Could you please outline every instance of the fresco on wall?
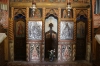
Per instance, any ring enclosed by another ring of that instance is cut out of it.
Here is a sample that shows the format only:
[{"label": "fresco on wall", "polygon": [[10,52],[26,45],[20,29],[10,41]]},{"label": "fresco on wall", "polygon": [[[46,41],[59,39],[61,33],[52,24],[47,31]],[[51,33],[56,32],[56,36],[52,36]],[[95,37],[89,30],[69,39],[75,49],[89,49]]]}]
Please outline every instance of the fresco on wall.
[{"label": "fresco on wall", "polygon": [[38,44],[30,44],[30,57],[31,61],[35,61],[40,59],[40,45]]},{"label": "fresco on wall", "polygon": [[65,61],[70,61],[71,60],[71,56],[72,52],[71,54],[72,50],[72,49],[71,45],[62,45],[62,60]]},{"label": "fresco on wall", "polygon": [[73,26],[74,26],[73,22],[68,21],[70,22],[66,21],[61,21],[60,26],[60,39],[64,40],[69,39],[73,39]]},{"label": "fresco on wall", "polygon": [[42,21],[29,21],[28,24],[28,39],[37,40],[42,40]]}]

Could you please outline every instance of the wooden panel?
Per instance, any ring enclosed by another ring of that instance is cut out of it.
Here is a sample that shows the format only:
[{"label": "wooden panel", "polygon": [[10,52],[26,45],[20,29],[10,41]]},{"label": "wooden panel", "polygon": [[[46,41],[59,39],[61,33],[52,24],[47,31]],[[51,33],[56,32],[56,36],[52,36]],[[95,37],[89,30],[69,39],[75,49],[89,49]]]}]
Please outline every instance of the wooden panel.
[{"label": "wooden panel", "polygon": [[96,43],[96,60],[99,61],[100,61],[100,44]]},{"label": "wooden panel", "polygon": [[77,20],[76,18],[77,27],[75,28],[77,28],[76,39],[76,60],[85,60],[86,54],[86,41],[87,29],[87,25],[88,27],[87,22],[87,16],[84,15],[87,15],[87,10],[86,9],[82,10],[83,9],[77,9],[77,15],[76,13],[77,18],[76,16]]},{"label": "wooden panel", "polygon": [[0,66],[2,66],[4,63],[4,42],[0,43]]},{"label": "wooden panel", "polygon": [[[4,45],[5,45],[3,40],[1,44],[0,42],[0,66],[3,66],[5,62],[5,58],[4,49]],[[6,33],[6,31],[0,23],[0,33]]]},{"label": "wooden panel", "polygon": [[85,39],[79,39],[77,40],[76,49],[76,60],[85,60],[86,50],[86,44],[84,40]]},{"label": "wooden panel", "polygon": [[20,38],[22,39],[15,39],[14,50],[14,59],[17,60],[26,60],[26,44],[25,40],[27,39],[24,38]]}]

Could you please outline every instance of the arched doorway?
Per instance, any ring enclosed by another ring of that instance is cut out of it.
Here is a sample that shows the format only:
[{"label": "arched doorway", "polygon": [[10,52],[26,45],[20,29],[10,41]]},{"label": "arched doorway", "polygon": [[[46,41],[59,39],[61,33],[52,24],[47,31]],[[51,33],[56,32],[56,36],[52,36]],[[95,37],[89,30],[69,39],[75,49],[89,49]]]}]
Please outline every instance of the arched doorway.
[{"label": "arched doorway", "polygon": [[[58,36],[57,29],[58,31],[57,27],[58,23],[57,24],[58,20],[58,17],[54,15],[56,13],[53,14],[47,13],[48,16],[45,18],[45,60],[48,60],[49,58],[49,52],[52,50],[56,52],[54,52],[55,60],[57,59],[58,51]],[[52,8],[51,10],[53,12],[54,12]]]}]

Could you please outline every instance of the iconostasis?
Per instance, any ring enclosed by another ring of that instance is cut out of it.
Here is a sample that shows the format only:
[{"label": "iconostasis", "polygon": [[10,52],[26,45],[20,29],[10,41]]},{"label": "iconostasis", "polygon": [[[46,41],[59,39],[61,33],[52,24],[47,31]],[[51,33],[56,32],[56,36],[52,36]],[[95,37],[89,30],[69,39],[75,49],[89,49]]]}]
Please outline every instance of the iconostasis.
[{"label": "iconostasis", "polygon": [[[49,61],[49,57],[48,52],[51,50],[55,50],[55,54],[54,52],[55,57],[54,61],[66,62],[70,61],[81,60],[89,60],[90,56],[90,53],[88,52],[92,51],[90,49],[91,42],[90,44],[91,35],[90,28],[91,23],[89,19],[90,17],[90,9],[88,8],[72,8],[70,12],[68,12],[65,8],[59,7],[60,8],[54,7],[37,7],[37,8],[33,15],[32,9],[29,7],[11,7],[12,13],[12,20],[15,16],[14,21],[11,21],[10,24],[10,31],[14,30],[12,29],[18,30],[18,25],[16,24],[22,24],[23,28],[25,33],[21,36],[15,35],[18,33],[9,32],[12,37],[9,38],[13,40],[16,42],[11,41],[10,46],[12,49],[10,49],[10,55],[12,60],[20,60],[21,57],[22,59],[25,58],[28,61],[36,62],[40,61]],[[21,46],[26,46],[24,49],[26,48],[26,52],[23,49],[22,53],[19,53],[17,49],[21,49],[24,47]],[[18,40],[20,41],[19,46],[18,45]],[[13,49],[16,49],[15,53],[13,51]],[[81,47],[84,47],[84,49],[79,48]],[[26,56],[22,54],[26,53],[26,55]],[[17,23],[20,21],[22,23]],[[11,33],[13,33],[13,35],[11,35]],[[83,51],[83,55],[81,54]],[[19,59],[15,59],[15,58],[19,58]],[[16,55],[16,53],[17,53],[19,54]],[[17,25],[16,26],[16,27],[13,26]],[[84,42],[84,43],[81,42],[85,41]],[[22,58],[22,55],[24,57]],[[54,0],[49,0],[52,1]],[[23,36],[24,35],[25,35],[25,37]],[[13,55],[14,53],[15,55]],[[25,20],[22,20],[23,19]],[[27,43],[24,43],[25,42]],[[77,42],[79,43],[76,43]]]}]

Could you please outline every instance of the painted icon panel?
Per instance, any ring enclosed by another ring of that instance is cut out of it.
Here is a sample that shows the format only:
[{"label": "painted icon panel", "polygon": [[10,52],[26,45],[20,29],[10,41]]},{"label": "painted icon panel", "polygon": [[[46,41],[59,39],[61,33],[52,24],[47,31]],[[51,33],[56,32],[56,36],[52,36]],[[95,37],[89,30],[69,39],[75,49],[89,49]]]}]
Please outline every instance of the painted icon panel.
[{"label": "painted icon panel", "polygon": [[28,24],[28,39],[37,40],[42,40],[42,21],[29,21]]},{"label": "painted icon panel", "polygon": [[60,39],[64,40],[69,39],[73,39],[73,31],[74,23],[70,21],[61,21],[60,26]]}]

